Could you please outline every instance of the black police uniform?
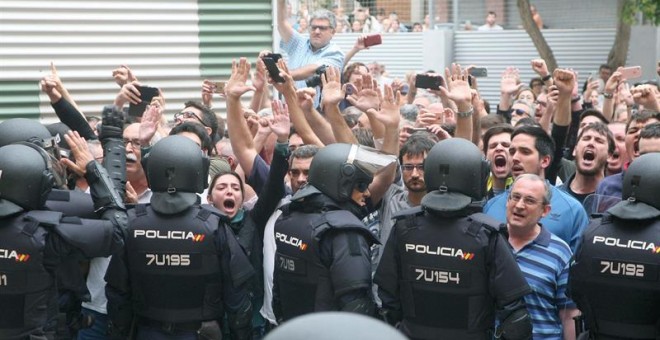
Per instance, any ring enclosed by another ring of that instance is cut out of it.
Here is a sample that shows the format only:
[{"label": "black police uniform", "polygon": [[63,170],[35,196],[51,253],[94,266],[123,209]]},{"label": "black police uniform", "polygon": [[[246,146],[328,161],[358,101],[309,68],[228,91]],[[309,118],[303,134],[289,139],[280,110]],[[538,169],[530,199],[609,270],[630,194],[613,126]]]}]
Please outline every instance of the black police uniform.
[{"label": "black police uniform", "polygon": [[324,194],[318,193],[308,197],[303,201],[295,201],[284,207],[282,215],[275,224],[275,236],[277,247],[275,262],[273,296],[273,309],[277,319],[285,321],[299,315],[321,311],[351,311],[366,314],[373,313],[373,304],[371,294],[370,246],[378,242],[360,220],[352,213],[346,210],[341,210],[340,206]]},{"label": "black police uniform", "polygon": [[188,339],[216,339],[221,337],[220,323],[225,311],[228,315],[232,339],[250,339],[251,304],[245,285],[254,272],[246,255],[227,225],[227,217],[214,208],[200,208],[197,194],[207,186],[209,160],[203,154],[200,148],[188,138],[180,136],[169,136],[159,141],[142,160],[152,194],[150,205],[138,205],[131,214],[125,249],[111,259],[105,278],[108,313],[112,335],[129,336],[136,324],[138,339],[168,338],[174,335]]},{"label": "black police uniform", "polygon": [[569,274],[569,292],[583,314],[589,332],[582,333],[581,338],[604,339],[660,339],[660,255],[660,197],[657,192],[660,188],[660,177],[657,172],[660,165],[660,153],[648,153],[637,158],[630,165],[623,178],[622,189],[622,201],[608,209],[601,219],[594,219],[583,235],[583,240],[575,255]]},{"label": "black police uniform", "polygon": [[585,232],[582,242],[575,255],[575,263],[571,266],[569,279],[571,296],[583,313],[589,331],[594,339],[658,339],[660,335],[660,271],[660,222],[659,218],[644,220],[624,220],[606,213],[603,218],[592,221]]},{"label": "black police uniform", "polygon": [[227,218],[214,208],[194,206],[177,215],[167,215],[156,213],[150,205],[137,205],[134,211],[129,211],[130,226],[127,235],[124,251],[112,257],[106,276],[108,304],[108,314],[113,324],[125,336],[133,323],[172,333],[200,330],[202,321],[221,320],[226,307],[231,322],[237,318],[244,318],[247,311],[239,309],[249,305],[247,293],[242,287],[254,273],[249,261],[227,225]]},{"label": "black police uniform", "polygon": [[460,339],[485,339],[493,334],[496,306],[504,306],[522,298],[530,290],[503,238],[498,233],[498,223],[483,214],[441,219],[418,207],[401,212],[398,216],[374,279],[379,288],[379,296],[386,311],[395,315],[391,323],[401,322],[400,329],[409,337],[419,339],[455,338]]},{"label": "black police uniform", "polygon": [[[63,217],[61,213],[48,211],[13,211],[0,216],[0,299],[0,339],[46,339],[55,327],[53,317],[57,312],[57,300],[55,278],[56,269],[61,262],[68,259],[80,259],[110,255],[123,246],[123,231],[126,226],[126,215],[116,193],[104,169],[92,160],[87,166],[87,179],[93,189],[95,205],[103,220],[88,220],[75,217]],[[0,206],[7,203],[0,199]]]},{"label": "black police uniform", "polygon": [[[489,166],[476,146],[465,139],[453,138],[435,144],[425,159],[424,176],[429,192],[422,198],[421,206],[403,211],[398,214],[374,278],[374,283],[378,284],[384,318],[392,325],[399,324],[400,331],[414,339],[489,339],[494,336],[506,339],[529,339],[532,334],[532,326],[523,298],[530,289],[509,249],[507,241],[499,234],[499,223],[481,213],[480,201],[485,197]],[[494,332],[496,316],[500,321],[500,328]]]}]

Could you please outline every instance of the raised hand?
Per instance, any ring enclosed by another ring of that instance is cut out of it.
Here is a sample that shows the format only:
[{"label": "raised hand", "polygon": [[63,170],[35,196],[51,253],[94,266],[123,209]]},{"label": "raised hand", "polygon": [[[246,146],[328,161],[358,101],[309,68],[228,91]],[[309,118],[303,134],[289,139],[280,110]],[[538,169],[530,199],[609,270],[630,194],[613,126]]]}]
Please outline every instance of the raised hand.
[{"label": "raised hand", "polygon": [[452,137],[445,129],[444,130],[440,124],[434,124],[427,127],[427,130],[437,136],[440,141],[447,139],[452,138]]},{"label": "raised hand", "polygon": [[392,87],[386,84],[384,87],[384,96],[383,96],[379,111],[375,110],[371,110],[367,113],[370,114],[384,125],[391,128],[397,128],[399,124],[401,118],[399,108],[400,97],[400,93],[393,91]]},{"label": "raised hand", "polygon": [[321,75],[322,87],[322,103],[324,107],[338,105],[344,98],[344,92],[341,87],[339,70],[333,67],[327,67],[325,74]]},{"label": "raised hand", "polygon": [[268,77],[267,70],[265,64],[261,58],[258,58],[256,62],[256,68],[254,73],[252,77],[252,85],[257,89],[263,89],[265,85],[266,85],[268,81]]},{"label": "raised hand", "polygon": [[201,95],[203,104],[209,107],[211,107],[213,95],[216,89],[215,87],[215,83],[210,80],[206,79],[205,79],[202,84]]},{"label": "raised hand", "polygon": [[131,69],[126,65],[120,65],[120,67],[112,71],[112,75],[116,83],[121,87],[126,84],[138,81],[137,77],[133,73]]},{"label": "raised hand", "polygon": [[589,102],[590,100],[590,95],[592,92],[593,91],[598,89],[599,85],[599,81],[597,80],[593,80],[589,79],[589,81],[587,84],[586,90],[584,91],[583,96],[585,102]]},{"label": "raised hand", "polygon": [[366,37],[366,35],[361,35],[359,36],[358,36],[354,45],[353,48],[359,51],[361,50],[368,49],[365,44],[364,41]]},{"label": "raised hand", "polygon": [[379,110],[381,102],[381,94],[379,90],[378,85],[375,80],[372,79],[371,75],[363,75],[361,80],[357,81],[354,87],[358,90],[346,98],[354,106],[364,112],[371,109]]},{"label": "raised hand", "polygon": [[571,96],[574,90],[575,86],[575,81],[576,77],[574,72],[572,70],[564,69],[556,69],[553,73],[553,81],[555,85],[556,85],[560,95],[564,95]]},{"label": "raised hand", "polygon": [[467,81],[468,77],[467,71],[461,68],[460,64],[452,64],[451,69],[447,68],[445,70],[445,77],[447,88],[440,87],[440,92],[445,96],[456,103],[460,108],[461,104],[469,104],[472,98],[471,90]]},{"label": "raised hand", "polygon": [[641,85],[634,87],[631,91],[635,103],[639,105],[643,105],[645,109],[659,110],[660,104],[658,98],[658,91],[656,86],[645,84],[647,85]]},{"label": "raised hand", "polygon": [[621,82],[618,87],[617,91],[619,95],[619,100],[623,103],[630,106],[634,104],[634,99],[632,93],[631,93],[629,84],[626,82]]},{"label": "raised hand", "polygon": [[279,142],[285,142],[288,138],[290,131],[291,124],[289,116],[288,108],[287,104],[282,102],[279,100],[272,100],[271,106],[273,114],[273,118],[268,121],[268,125],[271,131],[277,135]]},{"label": "raised hand", "polygon": [[279,59],[277,64],[280,73],[278,74],[285,80],[283,83],[279,83],[272,81],[269,76],[269,83],[272,84],[275,89],[279,92],[285,94],[291,94],[295,93],[295,86],[294,81],[289,71],[286,63],[283,58]]},{"label": "raised hand", "polygon": [[551,116],[554,111],[555,111],[559,97],[559,90],[556,85],[553,85],[548,88],[547,99],[547,105],[546,112],[548,112]]},{"label": "raised hand", "polygon": [[157,130],[162,118],[163,108],[158,104],[151,103],[153,105],[148,105],[144,113],[140,122],[139,134],[139,138],[141,145],[149,145],[151,140],[155,134]]},{"label": "raised hand", "polygon": [[440,122],[440,120],[436,115],[435,113],[427,111],[426,109],[420,109],[415,122],[414,127],[418,128],[430,126],[431,125]]},{"label": "raised hand", "polygon": [[622,67],[619,67],[616,71],[612,73],[610,77],[605,84],[605,88],[604,88],[603,92],[607,94],[613,94],[616,90],[619,83],[624,80],[620,71],[621,71]]},{"label": "raised hand", "polygon": [[86,173],[86,167],[89,162],[94,161],[94,157],[89,150],[87,143],[84,138],[79,135],[77,131],[70,131],[63,135],[69,146],[74,159],[75,159],[75,163],[69,159],[63,158],[59,161],[64,165],[79,176],[84,177]]},{"label": "raised hand", "polygon": [[137,81],[133,81],[135,82],[124,84],[122,87],[117,97],[115,102],[117,106],[121,107],[125,102],[129,102],[133,104],[139,104],[141,101],[141,94],[135,85],[141,85]]},{"label": "raised hand", "polygon": [[246,58],[241,58],[237,64],[236,60],[233,60],[232,65],[232,73],[230,78],[227,82],[225,88],[225,93],[228,98],[235,99],[239,99],[244,94],[249,91],[253,91],[256,89],[252,86],[245,85],[250,74],[250,64]]},{"label": "raised hand", "polygon": [[298,103],[303,112],[312,112],[314,102],[314,98],[316,94],[316,90],[312,88],[304,88],[296,91],[297,99],[298,99]]},{"label": "raised hand", "polygon": [[532,61],[531,59],[531,64],[532,68],[536,74],[537,74],[541,77],[545,77],[545,76],[549,75],[549,71],[547,67],[546,63],[544,59],[533,59]]},{"label": "raised hand", "polygon": [[519,91],[519,89],[524,85],[521,83],[519,83],[519,73],[518,69],[511,67],[507,67],[502,74],[500,84],[500,90],[502,94],[512,95]]}]

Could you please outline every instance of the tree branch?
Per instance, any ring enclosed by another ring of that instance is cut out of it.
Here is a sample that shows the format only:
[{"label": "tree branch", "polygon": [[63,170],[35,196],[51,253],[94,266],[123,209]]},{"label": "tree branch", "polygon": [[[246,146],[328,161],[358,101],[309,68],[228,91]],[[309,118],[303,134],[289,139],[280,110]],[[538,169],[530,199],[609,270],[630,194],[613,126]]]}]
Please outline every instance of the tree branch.
[{"label": "tree branch", "polygon": [[557,63],[552,50],[548,44],[540,30],[533,20],[530,8],[529,0],[517,0],[517,6],[519,11],[523,26],[534,44],[541,58],[545,60],[550,74],[557,68]]}]

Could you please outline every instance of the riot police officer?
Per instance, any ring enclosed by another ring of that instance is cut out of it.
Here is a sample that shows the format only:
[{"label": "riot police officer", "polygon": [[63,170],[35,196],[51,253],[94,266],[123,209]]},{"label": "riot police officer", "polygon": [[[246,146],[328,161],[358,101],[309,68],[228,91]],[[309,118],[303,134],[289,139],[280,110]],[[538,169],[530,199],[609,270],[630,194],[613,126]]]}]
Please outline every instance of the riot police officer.
[{"label": "riot police officer", "polygon": [[142,161],[152,193],[150,204],[137,206],[129,212],[129,226],[123,251],[113,256],[106,274],[106,295],[111,334],[122,337],[128,336],[137,327],[137,339],[163,339],[175,336],[179,339],[217,339],[221,337],[220,323],[226,310],[233,339],[251,339],[251,304],[244,285],[254,273],[248,259],[227,225],[228,219],[215,208],[200,207],[197,193],[201,193],[207,185],[209,160],[194,142],[183,136],[170,136],[159,141]]},{"label": "riot police officer", "polygon": [[495,335],[508,339],[531,339],[532,326],[523,298],[530,290],[504,239],[499,233],[499,225],[484,214],[473,212],[480,211],[480,202],[486,195],[485,185],[489,167],[476,146],[464,139],[454,138],[437,143],[429,152],[424,165],[424,176],[429,192],[422,199],[421,206],[404,211],[397,216],[373,282],[378,284],[385,319],[413,339],[484,339],[492,335],[497,310],[500,326]]},{"label": "riot police officer", "polygon": [[660,167],[660,153],[650,153],[641,156],[633,161],[624,175],[622,194],[624,200],[609,209],[602,218],[593,220],[584,233],[582,242],[575,255],[575,261],[570,270],[569,281],[571,296],[583,313],[588,332],[580,336],[584,339],[658,339],[660,335],[660,282],[660,195],[660,177],[657,172]]},{"label": "riot police officer", "polygon": [[363,146],[336,143],[327,146],[317,152],[310,165],[308,183],[293,196],[289,205],[282,208],[282,216],[277,220],[274,230],[277,247],[273,283],[273,310],[278,322],[288,320],[296,316],[319,311],[348,311],[372,315],[374,307],[371,291],[370,245],[378,242],[360,220],[364,214],[365,200],[369,195],[368,187],[375,173],[396,160],[395,156],[382,154],[375,150]]},{"label": "riot police officer", "polygon": [[[85,282],[79,259],[72,258],[64,261],[57,268],[57,285],[59,292],[60,325],[58,327],[58,338],[69,338],[81,327],[86,327],[92,324],[94,320],[81,318],[81,302],[90,300],[90,294]],[[99,128],[99,135],[104,151],[103,165],[110,177],[122,201],[125,195],[126,174],[125,169],[125,150],[122,138],[123,114],[118,109],[104,110],[102,123],[103,128]],[[67,216],[91,219],[98,218],[90,194],[75,190],[66,190],[68,178],[76,175],[72,172],[68,177],[63,166],[55,160],[51,165],[57,169],[51,173],[56,174],[53,188],[50,192],[44,206],[45,210],[55,211]],[[17,142],[29,142],[39,146],[52,156],[57,161],[65,151],[60,148],[65,135],[52,137],[47,128],[35,120],[20,118],[15,118],[0,123],[0,146],[6,145]],[[80,145],[86,149],[88,145]],[[70,159],[75,155],[69,154]]]},{"label": "riot police officer", "polygon": [[[36,144],[59,160],[61,154],[61,150],[58,145],[58,140],[56,137],[52,137],[47,128],[35,120],[22,118],[14,118],[0,123],[0,147],[18,142],[28,142]],[[45,207],[49,210],[60,212],[68,216],[75,216],[83,218],[96,218],[91,197],[90,195],[82,192],[66,190],[66,183],[67,175],[62,171],[55,171],[54,173],[62,173],[62,177],[56,177],[53,190],[50,191]],[[53,166],[58,167],[59,165],[54,163]],[[121,191],[121,187],[116,189]],[[61,135],[59,138],[65,138]]]},{"label": "riot police officer", "polygon": [[94,161],[88,152],[83,152],[82,146],[86,147],[85,141],[71,135],[70,144],[75,143],[74,153],[76,158],[76,164],[70,163],[75,171],[86,178],[91,187],[94,206],[101,219],[89,220],[72,217],[63,217],[63,213],[43,210],[45,202],[57,178],[64,174],[56,172],[58,161],[49,153],[34,144],[24,142],[0,147],[0,339],[43,339],[52,338],[54,316],[57,310],[57,295],[55,280],[56,267],[64,260],[73,258],[78,259],[110,255],[123,246],[123,233],[126,226],[126,214],[121,200],[104,168]]}]

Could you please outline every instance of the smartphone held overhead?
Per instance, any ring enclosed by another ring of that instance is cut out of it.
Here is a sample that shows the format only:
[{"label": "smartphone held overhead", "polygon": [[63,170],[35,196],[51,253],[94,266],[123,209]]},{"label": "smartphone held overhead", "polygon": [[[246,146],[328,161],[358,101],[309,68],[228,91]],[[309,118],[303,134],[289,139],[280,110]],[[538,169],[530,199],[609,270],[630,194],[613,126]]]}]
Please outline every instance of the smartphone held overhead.
[{"label": "smartphone held overhead", "polygon": [[487,68],[483,67],[475,67],[470,69],[469,73],[472,77],[479,78],[483,78],[488,76],[488,72]]},{"label": "smartphone held overhead", "polygon": [[417,74],[415,80],[415,87],[418,88],[437,90],[444,86],[444,79],[439,75]]},{"label": "smartphone held overhead", "polygon": [[382,44],[382,36],[379,34],[373,34],[371,35],[367,35],[364,39],[364,43],[365,47],[368,47]]},{"label": "smartphone held overhead", "polygon": [[280,72],[276,62],[273,58],[269,57],[263,57],[262,60],[263,60],[269,74],[270,78],[274,81],[278,83],[284,83],[285,79],[281,76],[280,77]]},{"label": "smartphone held overhead", "polygon": [[626,67],[621,69],[620,71],[623,78],[627,80],[630,79],[640,78],[642,74],[641,66],[634,66],[630,67]]},{"label": "smartphone held overhead", "polygon": [[140,93],[140,99],[141,99],[140,103],[136,104],[131,103],[129,106],[129,110],[128,112],[129,116],[137,117],[141,117],[146,109],[146,106],[152,101],[153,97],[158,96],[159,92],[159,88],[145,86],[135,85],[135,87]]}]

